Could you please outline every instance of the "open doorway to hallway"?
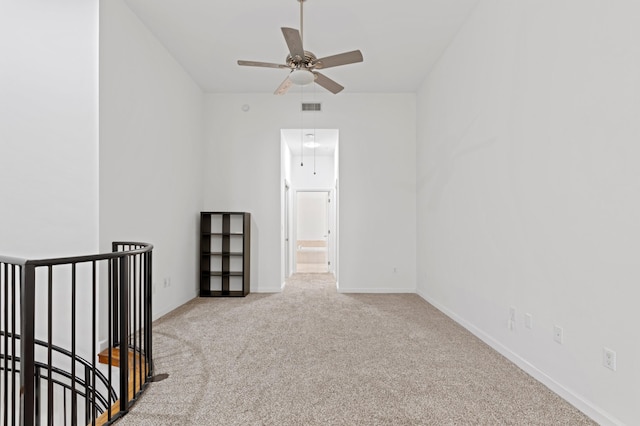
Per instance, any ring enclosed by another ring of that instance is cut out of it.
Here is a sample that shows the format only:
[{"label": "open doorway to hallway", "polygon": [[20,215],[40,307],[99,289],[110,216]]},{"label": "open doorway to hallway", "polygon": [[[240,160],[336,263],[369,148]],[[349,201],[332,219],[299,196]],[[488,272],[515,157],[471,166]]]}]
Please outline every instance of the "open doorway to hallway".
[{"label": "open doorway to hallway", "polygon": [[332,273],[337,280],[338,272],[338,129],[282,129],[281,134],[281,207],[282,243],[281,252],[282,286],[292,273]]}]

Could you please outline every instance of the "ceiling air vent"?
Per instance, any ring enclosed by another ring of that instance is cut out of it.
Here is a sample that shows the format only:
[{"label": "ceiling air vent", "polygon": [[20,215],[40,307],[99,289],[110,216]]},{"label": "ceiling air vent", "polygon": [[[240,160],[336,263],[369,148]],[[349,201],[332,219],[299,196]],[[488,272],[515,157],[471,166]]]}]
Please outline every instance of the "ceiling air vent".
[{"label": "ceiling air vent", "polygon": [[321,103],[302,103],[302,111],[316,111],[320,112],[321,110]]}]

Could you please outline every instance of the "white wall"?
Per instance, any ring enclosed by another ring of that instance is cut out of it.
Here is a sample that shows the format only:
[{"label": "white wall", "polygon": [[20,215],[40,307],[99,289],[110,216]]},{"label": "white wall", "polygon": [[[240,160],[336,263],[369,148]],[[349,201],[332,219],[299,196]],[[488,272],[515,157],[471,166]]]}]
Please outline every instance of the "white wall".
[{"label": "white wall", "polygon": [[[640,424],[640,340],[637,333],[640,272],[640,221],[640,143],[640,48],[639,3],[630,1],[564,0],[528,1],[482,0],[418,93],[418,292],[601,423]],[[617,351],[617,372],[603,368],[603,346]],[[510,332],[506,326],[510,306],[516,307],[516,329]],[[564,344],[553,342],[553,325],[564,327]],[[524,327],[524,313],[533,315],[533,329]]]},{"label": "white wall", "polygon": [[35,258],[90,254],[98,251],[98,0],[59,0],[46,2],[37,0],[4,0],[0,9],[0,119],[0,253],[27,258]]},{"label": "white wall", "polygon": [[[293,158],[291,166],[292,182],[293,186],[298,190],[302,189],[306,190],[313,189],[332,189],[335,185],[336,176],[334,172],[335,166],[334,156],[317,156],[315,160],[315,176],[314,173],[314,160],[311,152],[307,153],[305,148],[305,154],[303,157],[297,156]],[[305,165],[300,167],[301,162]]]},{"label": "white wall", "polygon": [[202,194],[203,100],[203,93],[184,70],[121,0],[108,0],[100,3],[100,243],[102,250],[109,250],[111,241],[120,239],[145,241],[154,244],[154,319],[196,296],[198,279],[198,231]]},{"label": "white wall", "polygon": [[[60,0],[43,2],[38,0],[4,0],[0,8],[0,254],[35,259],[94,254],[98,251],[98,0]],[[55,289],[53,311],[54,324],[53,343],[70,348],[70,307],[65,305],[70,299],[70,268],[55,268],[53,275]],[[47,316],[36,314],[36,337],[47,339]],[[81,353],[90,353],[91,341],[78,337],[76,349]],[[75,311],[79,318],[90,318],[90,304],[80,304]],[[90,321],[77,325],[78,336],[90,336]],[[48,296],[46,291],[37,291],[36,307],[46,306]],[[84,265],[79,265],[77,271],[78,282],[89,276]],[[37,275],[37,283],[46,284],[46,270],[41,268]],[[80,286],[78,292],[79,299],[86,294],[88,288]]]},{"label": "white wall", "polygon": [[[76,0],[39,1],[35,0],[5,0],[0,7],[0,254],[33,259],[95,254],[98,250],[98,1]],[[54,268],[53,316],[54,322],[53,343],[69,348],[71,281],[69,268]],[[40,315],[47,303],[46,268],[39,268],[36,284],[43,284],[36,293],[35,333],[37,338],[47,340],[47,315]],[[81,354],[91,354],[91,322],[78,323],[76,349]],[[79,318],[90,318],[90,303],[78,305],[75,311]],[[78,282],[83,283],[90,276],[84,264],[77,267]],[[88,293],[88,287],[78,286],[77,293],[79,300]],[[62,415],[56,411],[53,418],[60,424]],[[19,306],[12,306],[13,313],[20,317]]]},{"label": "white wall", "polygon": [[[314,125],[318,128],[335,128],[340,130],[340,243],[340,291],[397,291],[415,291],[415,94],[354,94],[316,95],[316,101],[322,101],[323,112],[316,116]],[[206,101],[207,142],[204,203],[206,209],[248,211],[252,213],[252,291],[270,292],[280,290],[280,237],[281,211],[280,128],[302,128],[312,123],[301,122],[300,97],[256,94],[209,94]],[[240,108],[244,103],[251,106],[246,113]]]}]

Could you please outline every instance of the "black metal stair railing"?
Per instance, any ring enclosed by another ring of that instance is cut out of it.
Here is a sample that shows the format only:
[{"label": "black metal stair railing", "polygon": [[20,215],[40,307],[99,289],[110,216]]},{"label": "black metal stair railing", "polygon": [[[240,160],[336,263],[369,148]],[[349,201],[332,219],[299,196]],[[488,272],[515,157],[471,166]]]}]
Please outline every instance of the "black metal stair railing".
[{"label": "black metal stair railing", "polygon": [[[74,378],[70,372],[56,367],[51,368],[52,377],[47,377],[49,366],[41,362],[35,361],[35,383],[51,380],[63,392],[63,401],[71,400],[74,389],[71,383],[76,380],[75,394],[85,400],[85,424],[91,424],[91,418],[88,417],[92,411],[90,405],[91,401],[95,400],[98,412],[103,412],[109,408],[108,399],[117,400],[116,390],[110,386],[103,372],[94,370],[90,362],[79,356],[73,357],[72,352],[52,344],[52,350],[54,354],[67,358],[70,363],[73,359],[77,364],[76,371],[84,372],[84,376],[80,375]],[[11,354],[3,354],[10,362],[6,365],[2,364],[2,372],[6,370],[13,383],[12,388],[16,389],[16,378],[20,373],[20,358]],[[8,332],[0,331],[0,338],[5,338],[11,341],[20,341],[20,336]],[[8,407],[10,402],[15,408],[16,404],[16,396],[12,394],[12,401],[8,402],[8,394],[5,388],[3,407]],[[34,342],[37,347],[47,349],[47,343],[36,339]],[[5,411],[4,423],[9,425],[9,411]],[[63,417],[66,418],[67,403],[60,408],[64,410]],[[109,392],[109,397],[105,396],[104,391]],[[92,379],[95,371],[95,383]],[[76,420],[69,423],[77,423]]]},{"label": "black metal stair railing", "polygon": [[[0,425],[38,425],[42,424],[87,425],[109,424],[128,412],[130,406],[144,390],[153,373],[151,279],[153,245],[144,243],[113,242],[113,252],[97,255],[38,260],[28,260],[0,256]],[[120,351],[119,369],[112,368],[115,348]],[[104,347],[108,363],[100,364],[98,351]]]}]

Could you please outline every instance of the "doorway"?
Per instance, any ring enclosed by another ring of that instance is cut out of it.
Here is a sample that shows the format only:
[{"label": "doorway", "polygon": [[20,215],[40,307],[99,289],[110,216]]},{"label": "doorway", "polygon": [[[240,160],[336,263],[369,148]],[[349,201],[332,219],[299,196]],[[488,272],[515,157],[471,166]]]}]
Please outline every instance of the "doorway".
[{"label": "doorway", "polygon": [[337,280],[338,269],[337,256],[338,249],[337,208],[338,158],[338,129],[282,129],[281,134],[281,190],[282,260],[281,265],[283,285],[292,273],[332,273]]},{"label": "doorway", "polygon": [[328,238],[330,233],[328,220],[330,195],[328,191],[297,191],[296,196],[296,250],[295,254],[296,264],[295,271],[299,273],[325,273],[329,272]]}]

